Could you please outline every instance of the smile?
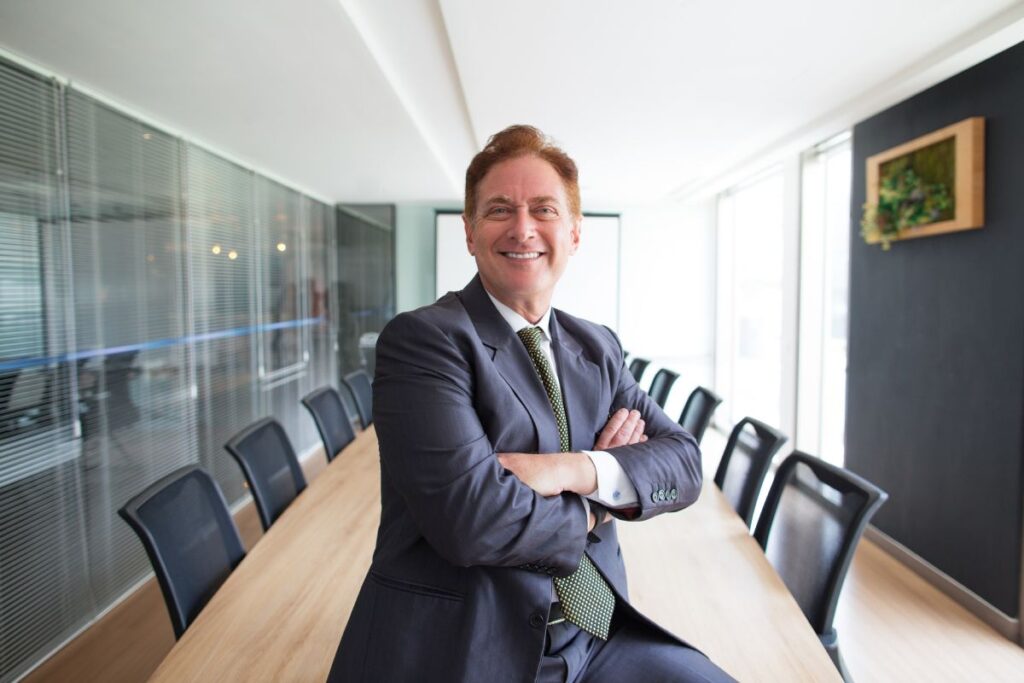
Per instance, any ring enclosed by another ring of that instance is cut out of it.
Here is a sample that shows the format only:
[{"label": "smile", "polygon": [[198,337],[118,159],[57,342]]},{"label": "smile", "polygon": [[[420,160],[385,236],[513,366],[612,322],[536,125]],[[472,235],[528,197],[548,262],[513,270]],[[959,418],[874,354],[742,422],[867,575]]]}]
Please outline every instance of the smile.
[{"label": "smile", "polygon": [[539,258],[543,252],[533,251],[531,252],[501,252],[503,256],[517,260],[531,260]]}]

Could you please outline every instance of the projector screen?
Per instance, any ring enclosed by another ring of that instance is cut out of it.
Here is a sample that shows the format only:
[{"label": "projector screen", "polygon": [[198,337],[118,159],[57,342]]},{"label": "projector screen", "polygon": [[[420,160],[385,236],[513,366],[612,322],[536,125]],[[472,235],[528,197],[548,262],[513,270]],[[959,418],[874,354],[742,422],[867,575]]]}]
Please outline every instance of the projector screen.
[{"label": "projector screen", "polygon": [[[570,258],[567,268],[555,291],[553,306],[579,317],[618,329],[619,307],[619,254],[620,222],[618,216],[590,216],[584,215],[580,246],[575,255]],[[462,289],[476,273],[476,262],[467,250],[461,214],[439,212],[436,217],[436,298],[448,292]]]}]

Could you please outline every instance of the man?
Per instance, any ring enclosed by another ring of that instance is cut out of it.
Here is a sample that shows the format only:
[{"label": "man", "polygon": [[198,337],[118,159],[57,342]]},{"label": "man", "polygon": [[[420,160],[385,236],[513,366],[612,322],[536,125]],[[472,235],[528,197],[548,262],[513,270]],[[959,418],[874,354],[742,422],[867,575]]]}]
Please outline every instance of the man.
[{"label": "man", "polygon": [[329,679],[340,681],[707,681],[732,680],[703,656],[640,615],[627,601],[625,570],[612,517],[638,520],[683,508],[698,498],[701,482],[700,454],[695,442],[647,397],[624,367],[619,341],[608,329],[550,309],[551,294],[580,242],[581,218],[576,165],[535,128],[515,125],[493,136],[467,169],[464,222],[469,250],[480,272],[461,292],[447,294],[434,304],[396,317],[382,332],[377,348],[373,414],[380,446],[382,513],[374,559],[346,627]]}]

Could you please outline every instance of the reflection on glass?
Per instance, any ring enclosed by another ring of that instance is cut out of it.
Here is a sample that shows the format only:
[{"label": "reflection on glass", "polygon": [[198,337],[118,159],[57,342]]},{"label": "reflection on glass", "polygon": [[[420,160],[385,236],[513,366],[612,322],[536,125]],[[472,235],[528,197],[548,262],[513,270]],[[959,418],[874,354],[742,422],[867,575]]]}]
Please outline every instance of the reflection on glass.
[{"label": "reflection on glass", "polygon": [[302,349],[303,333],[300,322],[304,319],[301,287],[300,254],[298,249],[287,250],[287,243],[297,244],[301,236],[300,225],[300,194],[271,181],[262,179],[256,184],[259,189],[258,201],[261,209],[258,237],[260,241],[264,286],[262,292],[262,318],[264,324],[274,325],[264,336],[264,372],[270,374],[287,370],[296,370],[303,361]]},{"label": "reflection on glass", "polygon": [[337,214],[338,228],[339,279],[337,283],[339,366],[342,374],[363,368],[372,375],[374,370],[374,352],[377,335],[394,315],[394,234],[390,227],[359,214],[339,209]]}]

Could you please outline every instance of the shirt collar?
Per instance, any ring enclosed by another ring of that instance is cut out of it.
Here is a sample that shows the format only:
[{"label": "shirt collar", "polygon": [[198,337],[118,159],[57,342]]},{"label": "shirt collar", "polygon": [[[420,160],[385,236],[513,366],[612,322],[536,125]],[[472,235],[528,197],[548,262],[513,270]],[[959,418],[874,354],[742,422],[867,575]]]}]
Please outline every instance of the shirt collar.
[{"label": "shirt collar", "polygon": [[539,327],[549,342],[551,340],[550,329],[551,307],[549,307],[539,321],[535,324],[531,323],[522,316],[498,300],[484,289],[488,296],[501,316],[508,324],[514,332],[518,333],[522,329],[528,327]]}]

